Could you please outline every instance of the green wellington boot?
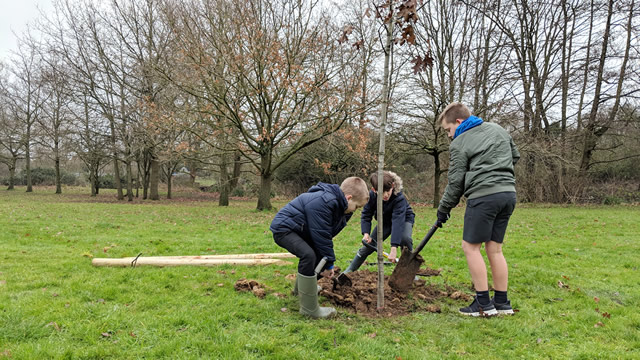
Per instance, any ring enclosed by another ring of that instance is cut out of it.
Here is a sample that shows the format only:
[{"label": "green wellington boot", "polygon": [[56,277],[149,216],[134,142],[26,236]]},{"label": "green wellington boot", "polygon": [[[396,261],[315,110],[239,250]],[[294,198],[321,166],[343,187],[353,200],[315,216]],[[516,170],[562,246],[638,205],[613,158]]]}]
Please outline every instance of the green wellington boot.
[{"label": "green wellington boot", "polygon": [[[295,284],[292,293],[294,296],[298,296],[298,276],[296,276]],[[317,285],[317,290],[318,294],[322,291],[322,287],[319,285]]]},{"label": "green wellington boot", "polygon": [[300,305],[299,313],[315,318],[327,318],[336,315],[337,311],[331,307],[321,307],[318,305],[317,282],[316,276],[305,276],[299,273],[297,274]]}]

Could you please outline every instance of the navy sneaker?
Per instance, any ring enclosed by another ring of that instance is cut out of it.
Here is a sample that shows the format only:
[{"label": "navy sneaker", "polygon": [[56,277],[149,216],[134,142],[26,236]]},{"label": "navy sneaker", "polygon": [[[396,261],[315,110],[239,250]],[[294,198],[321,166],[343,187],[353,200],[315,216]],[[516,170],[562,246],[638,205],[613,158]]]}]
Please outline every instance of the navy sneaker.
[{"label": "navy sneaker", "polygon": [[487,305],[481,306],[478,301],[474,296],[474,300],[469,306],[459,309],[459,312],[464,315],[469,316],[477,317],[481,316],[486,317],[494,316],[498,315],[498,312],[492,301]]},{"label": "navy sneaker", "polygon": [[497,310],[498,314],[503,315],[513,315],[514,313],[513,307],[512,309],[509,299],[507,302],[503,304],[498,303],[494,301],[494,298],[492,298],[492,302]]}]

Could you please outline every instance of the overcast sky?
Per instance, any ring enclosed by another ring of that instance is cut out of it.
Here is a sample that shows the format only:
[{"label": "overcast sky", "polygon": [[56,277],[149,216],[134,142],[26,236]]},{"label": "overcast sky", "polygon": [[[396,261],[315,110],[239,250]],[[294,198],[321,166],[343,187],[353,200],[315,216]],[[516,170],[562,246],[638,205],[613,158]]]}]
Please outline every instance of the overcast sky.
[{"label": "overcast sky", "polygon": [[39,9],[45,12],[52,11],[53,7],[52,0],[0,0],[0,60],[6,61],[9,56],[11,51],[16,49],[16,38],[13,32],[19,35],[25,30],[28,23],[33,23],[39,17],[40,13]]}]

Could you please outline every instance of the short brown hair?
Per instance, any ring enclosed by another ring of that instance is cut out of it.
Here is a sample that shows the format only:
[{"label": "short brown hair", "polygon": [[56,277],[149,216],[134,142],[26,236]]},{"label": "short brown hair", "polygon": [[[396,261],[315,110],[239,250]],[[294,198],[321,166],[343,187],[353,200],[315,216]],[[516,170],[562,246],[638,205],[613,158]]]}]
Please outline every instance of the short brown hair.
[{"label": "short brown hair", "polygon": [[465,120],[471,116],[471,112],[467,106],[459,102],[455,102],[448,105],[442,112],[439,117],[439,122],[441,123],[445,121],[448,123],[455,123],[456,119],[460,119]]},{"label": "short brown hair", "polygon": [[[392,187],[395,181],[395,180],[388,171],[384,171],[383,174],[383,190],[384,192],[389,191]],[[371,174],[369,179],[371,184],[376,190],[377,192],[378,188],[378,172],[375,172]]]},{"label": "short brown hair", "polygon": [[365,181],[358,177],[349,177],[344,180],[340,186],[341,189],[345,195],[351,195],[353,200],[359,203],[364,203],[368,201],[369,197],[369,193],[368,188]]}]

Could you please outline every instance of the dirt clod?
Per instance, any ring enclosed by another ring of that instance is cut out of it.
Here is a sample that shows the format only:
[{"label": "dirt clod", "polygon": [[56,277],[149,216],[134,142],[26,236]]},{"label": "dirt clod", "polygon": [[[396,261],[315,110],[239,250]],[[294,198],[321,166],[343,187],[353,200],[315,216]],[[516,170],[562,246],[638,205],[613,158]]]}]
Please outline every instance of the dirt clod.
[{"label": "dirt clod", "polygon": [[242,279],[237,280],[234,286],[235,290],[241,292],[247,291],[251,291],[254,295],[260,298],[264,298],[266,294],[265,286],[254,280],[248,280],[244,278],[240,278]]},{"label": "dirt clod", "polygon": [[470,301],[472,298],[471,296],[465,293],[459,291],[455,291],[449,296],[451,299],[458,300]]},{"label": "dirt clod", "polygon": [[[450,297],[455,300],[469,300],[470,296],[446,285],[428,285],[425,280],[415,280],[408,292],[398,292],[392,289],[388,283],[389,276],[385,276],[385,306],[382,310],[377,309],[377,273],[367,270],[362,270],[347,274],[352,281],[352,286],[339,286],[334,289],[331,279],[321,278],[318,283],[323,289],[320,294],[328,300],[333,305],[348,309],[363,316],[372,317],[389,317],[406,315],[412,312],[428,312],[439,313],[442,309],[435,303],[440,299]],[[440,272],[432,269],[420,269],[425,273]]]},{"label": "dirt clod", "polygon": [[416,275],[421,276],[439,276],[441,271],[439,270],[428,268],[420,268]]}]

